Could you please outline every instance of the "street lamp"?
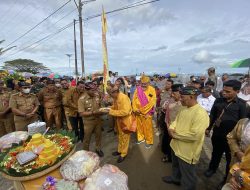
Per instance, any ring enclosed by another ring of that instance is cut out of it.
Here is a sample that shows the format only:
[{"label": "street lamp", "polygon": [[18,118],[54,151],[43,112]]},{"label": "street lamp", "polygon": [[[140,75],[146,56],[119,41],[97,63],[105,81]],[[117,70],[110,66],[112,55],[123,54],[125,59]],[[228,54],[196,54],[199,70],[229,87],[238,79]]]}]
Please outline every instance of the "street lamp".
[{"label": "street lamp", "polygon": [[64,55],[68,56],[69,60],[69,75],[71,75],[71,71],[70,62],[70,57],[74,54],[66,54]]}]

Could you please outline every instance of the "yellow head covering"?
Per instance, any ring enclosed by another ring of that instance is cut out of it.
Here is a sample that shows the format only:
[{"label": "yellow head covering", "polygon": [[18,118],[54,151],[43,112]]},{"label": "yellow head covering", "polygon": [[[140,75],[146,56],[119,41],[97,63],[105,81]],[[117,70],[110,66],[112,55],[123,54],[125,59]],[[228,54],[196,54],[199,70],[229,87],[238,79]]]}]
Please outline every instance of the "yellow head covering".
[{"label": "yellow head covering", "polygon": [[150,78],[144,75],[141,77],[141,82],[144,83],[149,83],[150,82]]}]

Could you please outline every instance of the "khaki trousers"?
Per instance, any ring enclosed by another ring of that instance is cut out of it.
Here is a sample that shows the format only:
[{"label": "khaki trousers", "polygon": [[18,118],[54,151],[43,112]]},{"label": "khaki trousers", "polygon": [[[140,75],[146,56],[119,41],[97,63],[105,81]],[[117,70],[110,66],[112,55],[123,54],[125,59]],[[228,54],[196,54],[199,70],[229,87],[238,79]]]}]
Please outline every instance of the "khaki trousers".
[{"label": "khaki trousers", "polygon": [[0,120],[0,137],[6,134],[13,132],[15,130],[14,123],[14,117],[13,113],[10,113],[8,114],[2,118]]},{"label": "khaki trousers", "polygon": [[31,118],[27,118],[19,116],[15,116],[14,114],[15,130],[18,131],[26,131],[28,130],[27,126],[32,123],[38,120],[38,115],[36,115]]},{"label": "khaki trousers", "polygon": [[55,125],[57,130],[61,129],[62,127],[62,109],[59,105],[59,107],[53,108],[45,108],[44,110],[44,114],[47,127],[48,127],[52,128],[54,123]]},{"label": "khaki trousers", "polygon": [[71,129],[73,129],[69,119],[69,115],[68,110],[64,108],[65,119],[66,121],[67,129],[71,131],[73,130]]},{"label": "khaki trousers", "polygon": [[101,150],[101,146],[102,132],[101,126],[102,124],[101,120],[100,120],[96,119],[98,120],[86,121],[83,120],[84,126],[84,134],[83,149],[89,151],[90,141],[91,143],[91,138],[93,133],[95,134],[96,148],[96,150]]}]

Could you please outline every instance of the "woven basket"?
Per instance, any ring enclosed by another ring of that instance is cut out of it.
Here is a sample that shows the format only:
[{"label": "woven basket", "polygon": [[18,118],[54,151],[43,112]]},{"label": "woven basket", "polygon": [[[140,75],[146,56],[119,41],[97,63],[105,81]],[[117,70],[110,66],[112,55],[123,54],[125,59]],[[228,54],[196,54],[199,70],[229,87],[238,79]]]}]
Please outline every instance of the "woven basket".
[{"label": "woven basket", "polygon": [[8,175],[5,173],[1,172],[1,174],[4,178],[14,181],[26,181],[35,179],[45,175],[51,172],[61,166],[75,151],[76,147],[75,145],[72,150],[66,157],[56,164],[40,172],[26,176],[20,177],[16,177]]}]

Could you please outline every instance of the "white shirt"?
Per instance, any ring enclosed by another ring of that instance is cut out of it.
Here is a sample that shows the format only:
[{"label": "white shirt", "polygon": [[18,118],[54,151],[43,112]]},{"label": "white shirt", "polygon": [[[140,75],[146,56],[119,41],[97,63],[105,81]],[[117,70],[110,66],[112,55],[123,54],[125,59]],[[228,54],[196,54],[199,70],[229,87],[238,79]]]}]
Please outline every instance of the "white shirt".
[{"label": "white shirt", "polygon": [[115,84],[115,80],[116,81],[118,77],[111,76],[110,79],[110,80],[112,84]]},{"label": "white shirt", "polygon": [[201,93],[197,98],[197,100],[200,105],[201,106],[206,110],[209,115],[210,115],[210,111],[211,111],[213,105],[216,98],[215,97],[211,95],[207,98],[204,98]]}]

